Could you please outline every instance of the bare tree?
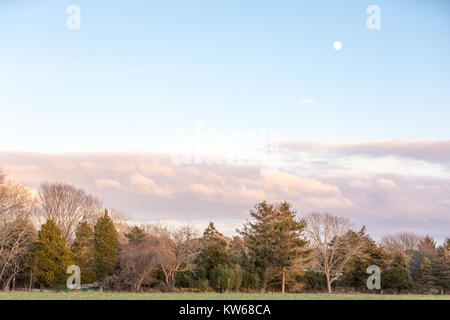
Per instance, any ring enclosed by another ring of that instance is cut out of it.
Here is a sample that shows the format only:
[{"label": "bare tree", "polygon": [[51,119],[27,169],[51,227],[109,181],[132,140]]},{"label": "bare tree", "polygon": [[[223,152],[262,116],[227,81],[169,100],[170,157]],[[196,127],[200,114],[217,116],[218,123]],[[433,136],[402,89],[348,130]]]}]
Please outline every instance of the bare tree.
[{"label": "bare tree", "polygon": [[52,183],[47,182],[42,184],[39,193],[39,199],[41,211],[41,215],[46,219],[53,219],[61,230],[63,235],[69,246],[73,243],[76,228],[81,221],[86,220],[89,224],[94,225],[96,220],[102,215],[102,202],[98,199],[84,192],[83,190],[67,184],[58,182]]},{"label": "bare tree", "polygon": [[160,256],[160,265],[165,277],[165,284],[169,290],[173,290],[175,283],[175,278],[177,273],[189,271],[193,269],[193,262],[198,252],[198,242],[196,238],[196,233],[191,226],[188,225],[177,228],[170,228],[161,224],[155,224],[153,225],[147,225],[146,229],[150,234],[160,238],[163,250]]},{"label": "bare tree", "polygon": [[118,232],[119,241],[123,246],[127,243],[125,234],[130,230],[130,226],[128,223],[128,218],[126,214],[120,211],[118,211],[114,209],[108,209],[109,214],[113,222],[117,232]]},{"label": "bare tree", "polygon": [[362,247],[363,243],[355,242],[349,242],[345,235],[350,231],[352,226],[348,218],[338,217],[328,213],[312,213],[306,217],[307,226],[305,232],[307,237],[310,242],[312,255],[316,263],[316,268],[326,276],[327,281],[328,293],[331,293],[332,283],[340,278],[344,269],[351,260],[354,257],[359,253]]},{"label": "bare tree", "polygon": [[156,267],[161,262],[161,257],[164,253],[164,247],[161,240],[158,237],[147,235],[137,243],[129,243],[122,248],[119,255],[120,267],[119,280],[125,284],[132,287],[134,291],[140,291],[141,286],[152,281],[152,274]]},{"label": "bare tree", "polygon": [[404,251],[405,253],[409,253],[414,250],[418,249],[418,244],[422,237],[421,236],[411,232],[400,232],[393,235],[388,235],[382,238],[381,243],[384,247],[388,249],[393,251],[398,250]]},{"label": "bare tree", "polygon": [[11,182],[0,184],[0,281],[3,285],[5,291],[9,290],[11,282],[15,279],[16,275],[25,269],[25,256],[36,237],[36,232],[33,226],[31,215],[35,201],[30,191],[27,187]]}]

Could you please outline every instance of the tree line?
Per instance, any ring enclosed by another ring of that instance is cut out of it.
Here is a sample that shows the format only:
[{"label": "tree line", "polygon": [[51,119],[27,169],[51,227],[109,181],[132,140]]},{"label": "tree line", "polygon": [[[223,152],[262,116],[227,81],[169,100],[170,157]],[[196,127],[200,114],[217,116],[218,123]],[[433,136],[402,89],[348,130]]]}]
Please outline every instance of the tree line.
[{"label": "tree line", "polygon": [[74,186],[58,182],[42,184],[36,195],[27,187],[5,179],[0,171],[0,283],[4,291],[20,289],[63,290],[69,276],[66,272],[67,266],[76,265],[81,269],[81,281],[83,289],[141,291],[294,292],[367,292],[367,266],[376,265],[381,269],[381,289],[372,291],[383,293],[401,293],[447,294],[450,290],[450,238],[440,245],[431,237],[405,232],[386,236],[379,242],[374,241],[365,228],[355,229],[349,219],[324,212],[313,212],[301,218],[289,202],[270,203],[266,201],[259,202],[250,210],[248,219],[232,239],[219,232],[212,221],[199,236],[192,226],[170,227],[163,224],[129,224],[124,216],[114,211],[105,210],[99,199]]}]

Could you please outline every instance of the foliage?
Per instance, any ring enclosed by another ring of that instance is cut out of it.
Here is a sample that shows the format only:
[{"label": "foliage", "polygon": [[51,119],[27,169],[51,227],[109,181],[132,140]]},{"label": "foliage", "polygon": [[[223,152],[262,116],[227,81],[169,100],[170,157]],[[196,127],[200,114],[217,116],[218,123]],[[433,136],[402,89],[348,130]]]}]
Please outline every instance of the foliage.
[{"label": "foliage", "polygon": [[39,282],[44,285],[61,285],[65,283],[67,278],[66,268],[73,263],[73,254],[66,246],[66,241],[62,235],[61,231],[53,220],[48,220],[41,228],[41,229],[38,233],[38,241],[34,243],[33,248],[28,257],[28,265],[34,272]]},{"label": "foliage", "polygon": [[283,281],[282,286],[284,289],[284,273],[286,268],[292,265],[295,259],[306,255],[302,249],[307,244],[303,236],[303,232],[305,225],[304,221],[296,221],[296,213],[292,208],[291,204],[284,202],[278,205],[270,204],[265,201],[257,204],[250,212],[252,220],[246,222],[242,229],[237,231],[243,238],[250,257],[256,268],[261,274],[263,291],[266,289],[269,275],[269,269],[279,270],[283,275]]},{"label": "foliage", "polygon": [[435,279],[433,273],[431,260],[427,258],[424,258],[423,262],[419,268],[418,271],[417,281],[419,288],[422,292],[428,293],[433,286],[435,282]]},{"label": "foliage", "polygon": [[407,266],[406,257],[403,252],[396,252],[393,261],[389,266],[386,271],[382,272],[381,277],[381,281],[383,288],[389,288],[395,290],[400,293],[403,290],[407,289],[411,289],[414,285]]},{"label": "foliage", "polygon": [[303,274],[299,277],[299,281],[303,283],[305,286],[305,290],[321,291],[325,290],[327,287],[327,281],[325,276],[324,273],[313,270],[305,270]]},{"label": "foliage", "polygon": [[[199,238],[190,225],[172,228],[160,224],[130,226],[123,217],[113,213],[113,218],[108,212],[98,215],[101,202],[75,187],[60,183],[43,183],[37,200],[27,187],[11,182],[5,182],[0,171],[0,282],[4,289],[31,287],[35,283],[59,288],[67,280],[66,267],[73,263],[80,267],[82,284],[98,282],[101,291],[104,284],[111,288],[137,291],[148,290],[189,290],[226,292],[233,291],[253,292],[257,290],[320,291],[326,289],[366,291],[367,266],[376,265],[381,268],[381,288],[402,291],[446,294],[450,289],[450,238],[440,245],[430,236],[421,237],[408,231],[384,237],[380,243],[375,242],[366,232],[365,226],[359,231],[354,231],[349,220],[326,213],[312,213],[302,220],[288,201],[272,204],[265,201],[256,204],[250,212],[250,217],[232,240],[219,232],[212,221]],[[38,232],[35,223],[47,219]]]},{"label": "foliage", "polygon": [[339,282],[339,285],[346,287],[351,287],[360,290],[365,290],[368,274],[366,273],[369,266],[374,265],[380,267],[381,271],[385,270],[390,256],[383,247],[377,245],[377,244],[370,236],[365,233],[365,228],[363,228],[362,232],[358,233],[350,231],[347,236],[354,237],[354,241],[362,243],[360,254],[352,257],[352,258],[346,267],[342,278]]},{"label": "foliage", "polygon": [[94,269],[96,280],[98,280],[100,284],[100,289],[102,289],[102,284],[106,277],[112,275],[115,268],[116,268],[118,261],[118,254],[119,246],[118,235],[113,222],[108,215],[108,211],[106,209],[104,216],[98,219],[94,229]]},{"label": "foliage", "polygon": [[137,226],[133,226],[129,231],[129,232],[125,234],[125,235],[128,240],[129,244],[136,245],[143,240],[146,236],[145,230]]},{"label": "foliage", "polygon": [[243,272],[242,268],[238,265],[234,265],[230,266],[226,265],[216,265],[210,272],[210,286],[218,292],[224,292],[228,290],[234,291],[238,291],[242,284],[243,278]]},{"label": "foliage", "polygon": [[227,244],[222,234],[219,232],[211,221],[209,225],[204,231],[203,236],[200,240],[200,250],[196,258],[196,264],[198,268],[199,275],[208,275],[216,266],[221,265],[227,265],[231,264],[231,259]]},{"label": "foliage", "polygon": [[438,248],[436,257],[432,263],[432,268],[434,279],[434,283],[436,287],[440,289],[441,293],[448,292],[450,291],[450,252],[449,239],[447,239],[446,243],[442,246]]},{"label": "foliage", "polygon": [[72,246],[72,251],[74,255],[74,261],[76,265],[80,267],[81,277],[81,283],[91,283],[95,280],[94,263],[94,232],[86,220],[77,225],[75,241]]}]

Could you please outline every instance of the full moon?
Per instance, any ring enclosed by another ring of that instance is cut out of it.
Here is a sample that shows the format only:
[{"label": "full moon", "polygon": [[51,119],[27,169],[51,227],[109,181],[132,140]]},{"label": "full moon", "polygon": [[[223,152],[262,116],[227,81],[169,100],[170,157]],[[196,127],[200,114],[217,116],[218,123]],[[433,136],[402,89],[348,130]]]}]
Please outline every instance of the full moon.
[{"label": "full moon", "polygon": [[342,43],[339,41],[335,41],[333,44],[333,46],[336,51],[340,51],[342,47]]}]

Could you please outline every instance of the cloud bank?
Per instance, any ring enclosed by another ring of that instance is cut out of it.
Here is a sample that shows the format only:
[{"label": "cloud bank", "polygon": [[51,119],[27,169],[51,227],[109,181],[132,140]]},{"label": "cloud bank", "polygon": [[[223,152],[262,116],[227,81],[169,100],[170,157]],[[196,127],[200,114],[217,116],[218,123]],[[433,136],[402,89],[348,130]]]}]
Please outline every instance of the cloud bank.
[{"label": "cloud bank", "polygon": [[172,162],[170,155],[118,153],[50,154],[0,152],[0,163],[8,177],[37,189],[42,181],[64,181],[75,185],[103,199],[105,206],[127,213],[133,221],[155,221],[160,220],[193,222],[201,227],[210,219],[218,222],[229,234],[248,217],[248,212],[255,203],[262,200],[275,201],[287,200],[293,203],[301,216],[313,211],[326,211],[351,218],[357,225],[366,225],[376,239],[387,233],[402,230],[409,230],[432,235],[442,240],[450,228],[450,178],[448,174],[450,154],[449,142],[437,142],[403,143],[397,142],[344,145],[317,144],[302,142],[281,144],[281,160],[278,173],[271,175],[261,175],[259,167],[239,165],[177,165]]}]

